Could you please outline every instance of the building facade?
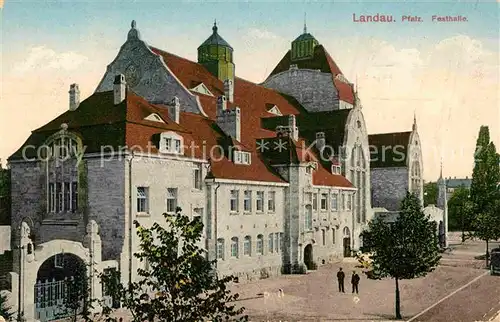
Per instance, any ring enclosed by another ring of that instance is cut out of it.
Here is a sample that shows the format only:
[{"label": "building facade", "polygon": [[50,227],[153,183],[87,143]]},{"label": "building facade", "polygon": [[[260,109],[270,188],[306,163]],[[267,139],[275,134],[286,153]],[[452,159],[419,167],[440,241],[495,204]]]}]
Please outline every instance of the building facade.
[{"label": "building facade", "polygon": [[[12,176],[12,246],[15,260],[10,279],[14,304],[28,319],[51,320],[55,308],[48,303],[45,290],[71,277],[70,266],[90,264],[96,272],[112,269],[118,270],[124,283],[136,280],[140,263],[132,254],[138,250],[138,242],[132,222],[136,220],[147,226],[162,222],[162,213],[175,213],[179,206],[185,214],[204,222],[202,245],[210,259],[216,259],[219,273],[238,275],[242,281],[263,278],[284,273],[299,273],[350,255],[361,246],[360,234],[373,216],[372,202],[388,199],[384,191],[402,189],[421,192],[422,161],[416,125],[406,139],[406,160],[390,174],[402,184],[389,189],[372,166],[367,128],[357,92],[325,49],[307,30],[291,43],[291,48],[264,82],[257,84],[236,77],[232,47],[221,37],[215,24],[210,37],[197,48],[198,61],[194,62],[149,45],[142,38],[133,21],[127,38],[91,96],[81,102],[78,84],[70,85],[68,111],[33,132],[24,144],[9,159]],[[93,297],[104,297],[96,276],[91,275]]]}]

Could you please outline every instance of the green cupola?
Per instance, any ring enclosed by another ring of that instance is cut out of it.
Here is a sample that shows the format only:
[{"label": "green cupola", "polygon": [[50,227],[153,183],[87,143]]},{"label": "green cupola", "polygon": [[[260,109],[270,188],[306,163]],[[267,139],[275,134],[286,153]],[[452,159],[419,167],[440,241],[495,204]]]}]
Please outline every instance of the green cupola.
[{"label": "green cupola", "polygon": [[315,46],[319,45],[319,43],[311,34],[307,32],[307,27],[305,22],[304,25],[304,29],[303,33],[292,42],[291,55],[291,61],[310,58],[314,57],[314,52]]},{"label": "green cupola", "polygon": [[218,33],[218,28],[215,21],[214,23],[212,35],[198,47],[198,62],[204,66],[214,75],[222,81],[229,79],[234,81],[234,74],[235,67],[233,61],[233,49]]}]

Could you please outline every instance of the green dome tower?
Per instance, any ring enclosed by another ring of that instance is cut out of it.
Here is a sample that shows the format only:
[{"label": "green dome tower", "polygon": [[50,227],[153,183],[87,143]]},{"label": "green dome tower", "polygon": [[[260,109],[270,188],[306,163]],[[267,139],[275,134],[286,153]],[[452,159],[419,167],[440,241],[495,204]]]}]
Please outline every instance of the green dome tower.
[{"label": "green dome tower", "polygon": [[214,75],[222,81],[228,80],[234,80],[235,72],[235,67],[233,61],[233,49],[218,33],[218,28],[215,21],[214,23],[212,35],[198,47],[198,62],[204,66]]},{"label": "green dome tower", "polygon": [[319,42],[311,34],[307,32],[307,27],[304,22],[304,29],[303,33],[292,42],[291,55],[291,59],[292,61],[296,60],[312,58],[314,55],[314,50],[315,46],[319,45]]}]

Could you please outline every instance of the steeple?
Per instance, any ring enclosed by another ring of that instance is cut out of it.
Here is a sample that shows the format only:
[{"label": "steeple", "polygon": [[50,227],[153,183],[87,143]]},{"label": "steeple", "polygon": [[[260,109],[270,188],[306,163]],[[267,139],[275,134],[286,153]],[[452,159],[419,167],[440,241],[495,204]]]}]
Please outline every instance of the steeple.
[{"label": "steeple", "polygon": [[415,131],[417,130],[416,112],[416,111],[414,111],[414,116],[412,128],[414,132]]},{"label": "steeple", "polygon": [[306,15],[304,13],[304,24],[303,33],[299,36],[292,42],[291,55],[291,60],[297,60],[311,58],[314,56],[314,50],[315,46],[319,45],[319,43],[311,34],[307,32]]},{"label": "steeple", "polygon": [[444,178],[443,177],[442,167],[442,163],[441,161],[440,176],[437,183],[438,185],[438,194],[437,207],[444,210],[447,206],[447,199],[446,182]]},{"label": "steeple", "polygon": [[214,24],[212,28],[212,33],[198,48],[198,62],[206,67],[211,73],[222,81],[230,80],[234,80],[234,74],[235,67],[233,61],[233,49],[218,33],[218,28],[216,20],[214,20]]}]

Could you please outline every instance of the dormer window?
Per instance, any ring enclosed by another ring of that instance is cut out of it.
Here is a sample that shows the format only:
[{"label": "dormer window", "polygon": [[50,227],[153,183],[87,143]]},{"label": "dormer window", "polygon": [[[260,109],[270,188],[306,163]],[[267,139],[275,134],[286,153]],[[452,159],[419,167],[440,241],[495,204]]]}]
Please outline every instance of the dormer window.
[{"label": "dormer window", "polygon": [[341,166],[339,165],[333,165],[332,164],[331,169],[332,174],[339,174],[340,176],[341,172]]},{"label": "dormer window", "polygon": [[179,135],[173,132],[165,132],[160,134],[160,151],[161,153],[165,153],[182,154],[183,138]]},{"label": "dormer window", "polygon": [[233,162],[236,164],[241,164],[250,165],[251,163],[251,156],[249,152],[239,151],[234,151],[234,157]]},{"label": "dormer window", "polygon": [[282,116],[283,115],[277,106],[273,104],[266,104],[267,109],[268,113],[270,113],[278,116]]},{"label": "dormer window", "polygon": [[145,120],[149,120],[149,121],[165,123],[161,117],[157,114],[155,113],[153,113],[151,114],[145,118]]},{"label": "dormer window", "polygon": [[200,83],[197,85],[190,89],[195,92],[200,93],[205,95],[214,96],[211,92],[203,83]]}]

